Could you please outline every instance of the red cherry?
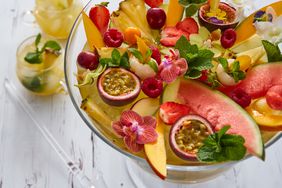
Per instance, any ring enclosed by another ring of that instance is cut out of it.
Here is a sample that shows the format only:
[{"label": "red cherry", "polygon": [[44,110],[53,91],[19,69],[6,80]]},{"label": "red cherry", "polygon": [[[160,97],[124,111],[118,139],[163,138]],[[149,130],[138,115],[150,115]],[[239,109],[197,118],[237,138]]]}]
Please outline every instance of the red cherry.
[{"label": "red cherry", "polygon": [[222,35],[221,38],[221,44],[223,48],[227,49],[233,46],[236,41],[237,35],[235,30],[230,28],[230,29],[225,30]]},{"label": "red cherry", "polygon": [[158,48],[154,46],[150,46],[151,51],[152,49],[152,53],[151,57],[156,60],[156,61],[158,64],[159,66],[161,63],[161,54]]},{"label": "red cherry", "polygon": [[93,70],[94,70],[98,67],[99,61],[99,59],[97,55],[91,52],[84,51],[86,52],[82,52],[78,55],[77,59],[77,63],[82,67],[86,69]]},{"label": "red cherry", "polygon": [[152,98],[156,98],[161,95],[161,94],[163,90],[163,85],[162,81],[157,79],[153,77],[149,78],[148,78],[144,80],[141,87],[143,92],[148,96]]},{"label": "red cherry", "polygon": [[114,48],[120,47],[124,40],[123,34],[119,31],[116,29],[109,29],[109,30],[105,32],[103,39],[105,43],[108,47],[116,47]]},{"label": "red cherry", "polygon": [[147,12],[147,16],[146,16],[148,24],[149,24],[152,29],[160,29],[165,25],[166,19],[166,14],[164,10],[160,8],[150,8]]},{"label": "red cherry", "polygon": [[234,90],[230,93],[230,97],[237,103],[242,107],[245,108],[249,106],[251,102],[251,96],[246,93],[246,92],[241,89],[238,88]]},{"label": "red cherry", "polygon": [[145,0],[145,3],[152,8],[158,7],[163,4],[163,0]]}]

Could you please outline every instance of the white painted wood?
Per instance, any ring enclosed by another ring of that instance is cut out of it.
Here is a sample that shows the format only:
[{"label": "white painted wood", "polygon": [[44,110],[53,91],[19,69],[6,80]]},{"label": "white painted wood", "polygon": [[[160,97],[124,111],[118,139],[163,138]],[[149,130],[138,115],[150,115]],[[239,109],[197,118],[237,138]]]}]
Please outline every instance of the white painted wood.
[{"label": "white painted wood", "polygon": [[[90,131],[75,111],[68,96],[61,95],[42,98],[33,96],[27,93],[18,83],[15,76],[15,56],[16,48],[23,39],[38,32],[38,28],[34,28],[23,24],[21,14],[26,10],[30,10],[33,6],[33,0],[11,0],[7,1],[1,0],[0,5],[0,116],[0,188],[23,188],[27,187],[36,188],[65,188],[78,187],[77,181],[75,181],[50,147],[42,137],[26,114],[14,103],[4,90],[3,85],[4,77],[9,77],[13,82],[17,84],[20,94],[24,95],[38,115],[48,127],[58,141],[75,160],[81,163],[84,171],[90,177],[94,177],[93,168],[100,170],[103,174],[109,188],[123,187],[128,188],[134,187],[125,166],[125,161],[128,159],[105,144],[95,136]],[[181,188],[187,187],[196,188],[202,188],[206,187],[213,188],[223,187],[232,188],[247,188],[251,187],[262,188],[266,187],[271,188],[282,187],[282,142],[281,140],[267,151],[266,161],[264,163],[255,158],[250,159],[240,164],[224,175],[212,181],[195,185],[178,185],[165,183],[158,180],[152,182],[151,186],[156,188],[160,187]],[[141,173],[141,180],[146,181],[152,181],[146,178],[146,174]],[[263,0],[257,6],[269,3],[270,1]],[[117,1],[110,1],[113,3]]]}]

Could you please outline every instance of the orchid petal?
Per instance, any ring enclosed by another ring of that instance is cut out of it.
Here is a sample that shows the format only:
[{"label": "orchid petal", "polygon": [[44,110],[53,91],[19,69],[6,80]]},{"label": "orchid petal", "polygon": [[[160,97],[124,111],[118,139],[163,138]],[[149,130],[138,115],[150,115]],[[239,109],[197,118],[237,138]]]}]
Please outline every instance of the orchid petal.
[{"label": "orchid petal", "polygon": [[142,119],[144,119],[144,123],[141,125],[146,126],[147,126],[151,127],[156,128],[156,119],[154,117],[150,116],[146,116]]},{"label": "orchid petal", "polygon": [[143,149],[143,145],[137,143],[135,138],[130,136],[125,136],[124,138],[124,142],[127,148],[131,151],[136,153],[142,150]]},{"label": "orchid petal", "polygon": [[172,64],[174,64],[178,67],[179,67],[180,70],[179,75],[179,76],[183,75],[187,72],[188,68],[188,64],[186,60],[183,58],[181,58],[177,60]]},{"label": "orchid petal", "polygon": [[177,66],[172,64],[170,65],[169,65],[166,67],[161,71],[160,76],[163,81],[167,83],[170,83],[177,79],[177,78],[180,74],[180,68]]},{"label": "orchid petal", "polygon": [[131,126],[133,124],[141,124],[143,123],[143,119],[140,115],[135,112],[131,110],[126,110],[128,111],[124,111],[121,115],[120,121],[122,125],[127,126]]},{"label": "orchid petal", "polygon": [[121,123],[119,122],[121,121],[116,121],[112,123],[112,127],[114,131],[117,135],[117,136],[124,137],[125,135],[123,131],[123,127]]},{"label": "orchid petal", "polygon": [[158,135],[156,131],[153,127],[147,126],[139,126],[138,131],[136,142],[136,143],[141,144],[143,144],[152,143],[156,141],[158,137]]}]

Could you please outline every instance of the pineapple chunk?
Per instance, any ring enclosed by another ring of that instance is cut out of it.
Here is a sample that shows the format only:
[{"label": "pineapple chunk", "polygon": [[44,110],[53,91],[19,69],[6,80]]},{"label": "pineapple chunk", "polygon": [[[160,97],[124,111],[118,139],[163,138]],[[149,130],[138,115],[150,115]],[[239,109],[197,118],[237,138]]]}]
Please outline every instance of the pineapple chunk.
[{"label": "pineapple chunk", "polygon": [[122,2],[121,1],[119,10],[112,13],[111,18],[111,23],[112,27],[114,27],[123,31],[127,28],[130,27],[134,27],[139,28],[143,37],[148,39],[152,41],[154,41],[154,37],[152,31],[149,26],[147,22],[146,15],[146,9],[145,4],[143,0],[126,0]]}]

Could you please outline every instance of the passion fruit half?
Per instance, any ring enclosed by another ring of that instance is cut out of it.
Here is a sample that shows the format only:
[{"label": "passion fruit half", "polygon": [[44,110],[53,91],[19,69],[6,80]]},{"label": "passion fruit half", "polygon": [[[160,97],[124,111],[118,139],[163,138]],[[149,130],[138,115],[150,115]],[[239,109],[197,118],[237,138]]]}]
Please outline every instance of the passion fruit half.
[{"label": "passion fruit half", "polygon": [[209,135],[213,133],[213,131],[209,122],[200,116],[196,115],[188,115],[179,119],[172,127],[170,131],[169,141],[172,149],[177,156],[185,160],[197,160],[197,153],[199,149],[203,144],[203,142]]},{"label": "passion fruit half", "polygon": [[215,17],[210,17],[206,14],[210,12],[210,6],[208,3],[201,6],[198,12],[198,15],[200,24],[204,26],[211,32],[217,29],[225,30],[230,28],[234,28],[238,25],[239,21],[238,22],[237,16],[236,9],[226,3],[221,2],[218,9],[224,12],[224,15],[226,12],[226,18],[224,21],[220,20],[219,20]]},{"label": "passion fruit half", "polygon": [[100,96],[103,100],[106,103],[113,106],[122,106],[130,103],[134,101],[138,96],[141,90],[141,84],[139,79],[136,75],[129,71],[125,69],[121,68],[109,68],[100,76],[97,83],[98,91]]}]

